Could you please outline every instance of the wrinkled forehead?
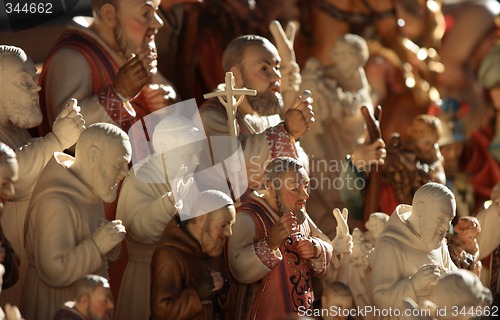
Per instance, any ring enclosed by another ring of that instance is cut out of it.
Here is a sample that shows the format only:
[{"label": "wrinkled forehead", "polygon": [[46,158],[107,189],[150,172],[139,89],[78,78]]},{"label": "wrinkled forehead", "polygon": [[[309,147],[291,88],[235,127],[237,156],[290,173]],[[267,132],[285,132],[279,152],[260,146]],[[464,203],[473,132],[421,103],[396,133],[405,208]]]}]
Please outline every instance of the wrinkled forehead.
[{"label": "wrinkled forehead", "polygon": [[271,64],[275,64],[281,61],[277,48],[268,40],[266,39],[262,42],[254,43],[246,47],[244,51],[243,60],[259,62],[263,60]]},{"label": "wrinkled forehead", "polygon": [[433,201],[430,206],[428,210],[432,210],[431,215],[435,216],[437,220],[438,219],[453,219],[455,215],[455,208],[451,200],[443,199],[440,201]]},{"label": "wrinkled forehead", "polygon": [[309,183],[310,179],[305,169],[301,168],[297,171],[293,171],[293,170],[286,172],[283,176],[285,184],[285,185],[289,186],[295,184],[300,184],[304,185],[308,183]]},{"label": "wrinkled forehead", "polygon": [[112,147],[115,161],[117,162],[125,160],[128,162],[130,162],[132,154],[132,150],[130,140],[126,139],[122,139],[122,143],[118,143],[118,142],[112,145],[114,146]]},{"label": "wrinkled forehead", "polygon": [[[26,72],[33,76],[37,72],[33,62],[30,58],[24,59],[19,56],[15,55],[0,55],[0,72],[6,73],[10,73],[13,75],[16,73]],[[0,77],[2,79],[8,79],[8,77]]]},{"label": "wrinkled forehead", "polygon": [[235,218],[235,209],[234,205],[227,205],[225,206],[217,209],[209,213],[211,216],[212,221],[221,222],[230,222],[234,220]]}]

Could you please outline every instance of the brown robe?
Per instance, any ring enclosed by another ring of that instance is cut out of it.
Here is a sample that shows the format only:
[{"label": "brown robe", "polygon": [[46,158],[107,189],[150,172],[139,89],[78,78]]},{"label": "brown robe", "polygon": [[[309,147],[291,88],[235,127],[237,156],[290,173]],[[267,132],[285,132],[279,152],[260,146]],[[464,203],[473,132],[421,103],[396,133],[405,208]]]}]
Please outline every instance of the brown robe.
[{"label": "brown robe", "polygon": [[180,226],[180,220],[177,214],[168,224],[162,238],[155,250],[151,264],[151,315],[150,320],[163,319],[191,319],[196,320],[207,319],[223,319],[223,308],[229,304],[228,294],[215,293],[211,299],[201,301],[195,288],[203,277],[209,275],[211,270],[222,271],[222,257],[218,258],[211,257],[206,254],[197,240],[184,228]]}]

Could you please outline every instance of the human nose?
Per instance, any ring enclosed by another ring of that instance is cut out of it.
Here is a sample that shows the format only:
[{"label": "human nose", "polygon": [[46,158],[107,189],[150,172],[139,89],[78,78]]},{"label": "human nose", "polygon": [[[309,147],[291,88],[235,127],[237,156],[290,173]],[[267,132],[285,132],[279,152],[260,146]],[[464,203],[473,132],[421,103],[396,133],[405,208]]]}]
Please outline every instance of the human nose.
[{"label": "human nose", "polygon": [[164,24],[163,22],[157,13],[155,13],[153,17],[151,27],[155,29],[160,29]]},{"label": "human nose", "polygon": [[113,310],[114,308],[114,304],[113,300],[109,299],[108,301],[107,308],[109,310]]},{"label": "human nose", "polygon": [[124,165],[121,170],[120,172],[120,176],[121,180],[128,176],[129,168],[128,170],[128,165]]},{"label": "human nose", "polygon": [[230,237],[232,234],[232,227],[228,227],[225,231],[224,233],[226,237]]},{"label": "human nose", "polygon": [[279,68],[272,68],[272,70],[270,74],[271,81],[275,82],[276,81],[280,80],[281,78],[281,74]]},{"label": "human nose", "polygon": [[34,92],[39,92],[41,90],[41,86],[38,85],[36,81],[33,81],[32,90]]},{"label": "human nose", "polygon": [[305,200],[307,200],[309,197],[309,192],[308,187],[304,186],[302,186],[301,189],[301,197]]},{"label": "human nose", "polygon": [[4,184],[1,191],[3,198],[8,199],[10,199],[15,194],[14,185],[12,182],[9,182]]}]

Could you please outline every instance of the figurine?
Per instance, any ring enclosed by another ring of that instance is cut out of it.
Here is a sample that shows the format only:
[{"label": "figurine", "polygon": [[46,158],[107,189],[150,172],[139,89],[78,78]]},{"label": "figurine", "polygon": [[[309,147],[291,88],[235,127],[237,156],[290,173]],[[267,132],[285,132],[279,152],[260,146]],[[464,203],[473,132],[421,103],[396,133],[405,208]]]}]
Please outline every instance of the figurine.
[{"label": "figurine", "polygon": [[[301,33],[297,40],[297,50],[299,65],[309,57],[314,57],[324,66],[331,64],[330,50],[342,35],[349,33],[371,36],[376,41],[370,41],[370,58],[365,68],[369,82],[372,88],[372,100],[374,105],[381,105],[385,108],[381,126],[384,140],[388,140],[391,134],[407,127],[417,114],[424,113],[430,101],[429,93],[432,86],[432,75],[436,70],[430,70],[429,61],[435,62],[437,55],[435,49],[425,50],[436,46],[436,41],[442,37],[444,21],[440,12],[440,1],[405,1],[383,0],[378,1],[368,0],[316,0],[312,1],[300,0],[298,4],[301,12]],[[417,53],[420,47],[411,42],[407,37],[414,41],[423,39],[419,44],[422,48],[421,52],[427,54],[422,62],[421,54],[417,59]],[[399,112],[402,105],[405,105],[405,113]],[[411,51],[406,45],[412,43]],[[419,24],[414,27],[414,21]]]},{"label": "figurine", "polygon": [[[376,37],[369,41],[370,57],[365,69],[372,91],[373,103],[382,105],[384,109],[384,115],[381,121],[381,129],[384,140],[388,141],[394,132],[399,132],[404,141],[408,138],[406,130],[411,124],[416,116],[427,113],[428,107],[440,98],[439,93],[436,87],[436,75],[444,69],[437,53],[444,31],[445,22],[441,10],[441,1],[432,0],[426,1],[402,0],[400,1],[391,1],[395,8],[395,21],[399,25],[389,29],[396,33],[392,39],[380,39]],[[403,105],[405,112],[400,112]]]},{"label": "figurine", "polygon": [[[232,235],[232,226],[235,220],[236,211],[231,198],[223,192],[214,190],[208,190],[200,193],[191,207],[195,217],[188,220],[181,221],[178,215],[174,216],[167,225],[160,241],[154,252],[151,263],[151,319],[213,319],[224,318],[222,309],[227,309],[232,305],[228,299],[232,296],[227,276],[223,272],[223,261],[221,257],[227,240]],[[207,205],[218,209],[205,214],[197,214],[202,213]]]},{"label": "figurine", "polygon": [[448,235],[448,248],[453,261],[458,268],[466,269],[472,271],[478,276],[480,276],[482,265],[478,258],[479,256],[479,247],[476,239],[481,232],[481,227],[477,218],[473,217],[461,217],[453,228],[454,232],[454,236]]},{"label": "figurine", "polygon": [[272,160],[266,168],[265,173],[266,189],[259,192],[255,191],[240,205],[233,229],[233,233],[228,242],[228,260],[231,273],[240,284],[238,294],[240,303],[236,306],[235,319],[254,319],[283,318],[288,314],[298,314],[300,308],[311,309],[314,298],[311,277],[324,274],[330,262],[333,250],[336,256],[348,251],[352,248],[352,239],[348,234],[346,210],[343,216],[338,209],[336,213],[343,222],[339,238],[333,241],[340,247],[332,249],[329,240],[315,225],[305,211],[305,206],[309,195],[308,190],[309,178],[303,166],[297,160],[287,157],[279,157]]},{"label": "figurine", "polygon": [[[287,81],[286,77],[291,77],[299,71],[288,70],[289,76],[281,73],[280,61],[284,61],[293,57],[293,47],[290,47],[290,40],[276,24],[272,24],[275,33],[281,35],[286,38],[277,39],[278,49],[267,39],[256,35],[247,35],[239,37],[233,40],[224,51],[223,62],[225,72],[231,71],[235,79],[235,89],[244,87],[258,91],[256,96],[246,96],[238,107],[236,114],[238,137],[242,142],[247,170],[249,189],[256,190],[263,187],[263,173],[266,164],[272,159],[279,156],[289,156],[300,159],[305,165],[309,162],[307,156],[296,141],[303,136],[314,123],[315,119],[311,104],[313,100],[306,94],[300,97],[291,105],[284,105],[283,98],[281,92],[285,87]],[[207,136],[228,136],[234,125],[228,126],[228,116],[225,108],[217,99],[213,98],[206,101],[200,108],[200,112],[204,128]],[[281,122],[279,114],[283,112],[285,122]]]},{"label": "figurine", "polygon": [[[5,202],[15,195],[14,183],[18,180],[18,164],[15,152],[10,147],[0,141],[0,219],[4,208]],[[11,287],[17,280],[19,276],[19,258],[12,249],[12,245],[4,235],[4,233],[0,224],[0,294],[2,289]],[[5,306],[5,314],[0,305],[0,319],[11,320],[21,320],[21,316],[17,307],[7,303]]]},{"label": "figurine", "polygon": [[[18,308],[8,303],[5,306],[5,314],[1,307],[0,308],[0,319],[5,320],[23,320],[23,319]],[[0,263],[0,294],[2,289],[2,279],[5,273],[5,269],[2,263]]]},{"label": "figurine", "polygon": [[439,149],[438,143],[441,133],[441,122],[437,117],[423,114],[416,116],[408,130],[409,140],[401,140],[397,134],[393,135],[391,142],[388,148],[388,156],[382,171],[382,181],[383,185],[381,192],[383,200],[379,203],[381,212],[393,212],[398,203],[405,204],[410,204],[414,194],[418,188],[426,183],[431,181],[443,184],[446,182],[443,166],[443,159]]},{"label": "figurine", "polygon": [[482,282],[489,284],[489,287],[494,294],[500,293],[500,246],[500,234],[498,231],[498,226],[500,223],[500,182],[494,186],[491,195],[491,201],[488,207],[478,213],[477,218],[482,227],[481,232],[477,237],[477,241],[479,248],[479,259],[483,259],[488,256],[490,256],[491,265],[483,265],[483,275],[480,277],[486,279]]},{"label": "figurine", "polygon": [[71,285],[86,274],[93,273],[107,277],[108,260],[116,260],[120,252],[120,243],[125,237],[125,229],[120,220],[109,221],[105,220],[103,202],[110,203],[116,199],[118,183],[128,174],[128,164],[131,158],[131,145],[127,134],[116,126],[108,123],[99,123],[90,126],[83,131],[76,145],[74,157],[61,153],[56,153],[44,169],[35,187],[26,218],[25,233],[26,252],[30,262],[23,291],[21,309],[27,319],[50,319],[63,302],[73,299]]},{"label": "figurine", "polygon": [[163,24],[157,13],[160,0],[151,4],[146,0],[132,2],[119,0],[110,2],[97,1],[92,3],[93,18],[85,17],[75,17],[55,43],[52,50],[44,62],[39,81],[42,87],[41,96],[41,104],[45,119],[39,129],[41,134],[46,133],[68,97],[74,97],[78,99],[82,108],[82,113],[88,124],[99,122],[113,123],[127,132],[132,124],[149,113],[169,105],[176,100],[176,94],[174,90],[157,70],[155,39],[154,35]]},{"label": "figurine", "polygon": [[370,244],[373,249],[376,243],[380,237],[385,226],[389,219],[389,215],[382,212],[373,212],[368,220],[365,224],[367,231],[363,234],[364,240]]},{"label": "figurine", "polygon": [[[0,221],[6,202],[15,195],[14,185],[18,179],[19,168],[15,152],[8,146],[0,141]],[[20,260],[18,255],[14,251],[10,242],[4,235],[3,227],[0,224],[0,262],[4,268],[3,279],[1,289],[7,289],[15,284],[19,277],[19,268]]]},{"label": "figurine", "polygon": [[[329,214],[330,208],[344,206],[338,190],[340,183],[340,169],[346,155],[356,152],[357,147],[364,139],[366,124],[360,108],[365,105],[372,114],[374,110],[370,96],[370,88],[363,68],[368,58],[369,53],[366,41],[362,37],[352,34],[341,35],[330,50],[331,64],[323,66],[317,58],[310,58],[303,69],[301,88],[310,90],[315,99],[314,103],[315,117],[315,126],[310,128],[308,134],[301,138],[301,143],[310,158],[310,171],[311,179],[322,183],[317,192],[311,194],[308,209],[313,219],[323,231],[330,237],[334,237],[334,225]],[[371,148],[383,148],[379,142]],[[355,211],[351,210],[351,218]]]},{"label": "figurine", "polygon": [[12,244],[14,250],[20,257],[20,263],[19,278],[16,285],[5,291],[0,297],[0,305],[8,303],[19,305],[21,293],[27,267],[29,263],[25,253],[24,238],[24,225],[26,212],[33,189],[40,174],[54,152],[61,151],[70,147],[75,143],[84,127],[84,122],[75,101],[70,100],[64,108],[55,119],[52,131],[40,139],[32,139],[27,129],[35,127],[41,122],[42,116],[39,105],[39,98],[38,94],[40,89],[35,80],[36,67],[21,48],[2,45],[0,49],[0,111],[0,141],[4,142],[16,152],[19,169],[19,179],[15,182],[16,195],[6,202],[1,223],[6,236]]},{"label": "figurine", "polygon": [[372,290],[375,307],[384,308],[403,309],[403,298],[409,297],[419,303],[428,298],[436,284],[439,276],[457,269],[450,257],[445,239],[452,220],[455,216],[455,203],[454,196],[449,189],[443,185],[431,182],[420,187],[415,194],[411,205],[400,204],[391,216],[376,245],[375,256],[372,273]]},{"label": "figurine", "polygon": [[[389,219],[389,215],[380,212],[376,212],[371,214],[366,224],[367,232],[363,232],[356,227],[352,233],[353,242],[352,253],[348,256],[344,257],[341,262],[341,266],[336,274],[332,276],[334,280],[346,283],[349,287],[356,306],[362,308],[373,305],[371,294],[372,271],[375,252],[375,244],[381,234],[384,227]],[[371,315],[366,315],[364,320],[372,319]]]},{"label": "figurine", "polygon": [[[118,201],[117,218],[122,220],[127,231],[126,240],[129,259],[122,280],[118,295],[116,313],[117,318],[148,319],[150,315],[150,282],[144,279],[149,279],[151,259],[154,249],[157,245],[167,224],[178,211],[179,204],[175,198],[174,192],[185,194],[187,190],[177,191],[177,188],[187,189],[192,185],[193,175],[200,161],[200,153],[204,136],[194,122],[183,116],[168,115],[156,125],[152,134],[152,142],[155,154],[140,167],[136,164],[130,171],[128,177],[124,180]],[[170,181],[179,178],[179,183],[172,188]]]},{"label": "figurine", "polygon": [[52,320],[82,320],[89,319],[112,320],[114,307],[113,298],[108,280],[101,276],[90,274],[78,280],[73,284],[74,300],[66,302],[56,313]]}]

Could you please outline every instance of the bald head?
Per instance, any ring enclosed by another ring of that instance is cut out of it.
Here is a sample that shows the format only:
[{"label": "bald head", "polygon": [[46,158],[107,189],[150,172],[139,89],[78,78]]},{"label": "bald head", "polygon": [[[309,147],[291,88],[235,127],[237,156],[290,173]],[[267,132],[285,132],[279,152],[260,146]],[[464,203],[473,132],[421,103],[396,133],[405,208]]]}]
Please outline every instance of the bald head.
[{"label": "bald head", "polygon": [[455,216],[456,208],[456,204],[454,195],[446,186],[436,183],[431,182],[424,185],[418,189],[414,196],[412,204],[412,214],[409,220],[417,233],[419,234],[422,241],[427,250],[434,250],[438,248],[443,244],[443,240],[451,227],[451,221]]},{"label": "bald head", "polygon": [[223,67],[225,72],[230,71],[231,67],[240,65],[245,54],[246,49],[253,46],[273,48],[276,50],[273,44],[267,39],[263,37],[256,35],[245,35],[234,39],[226,48],[224,51],[222,61]]}]

